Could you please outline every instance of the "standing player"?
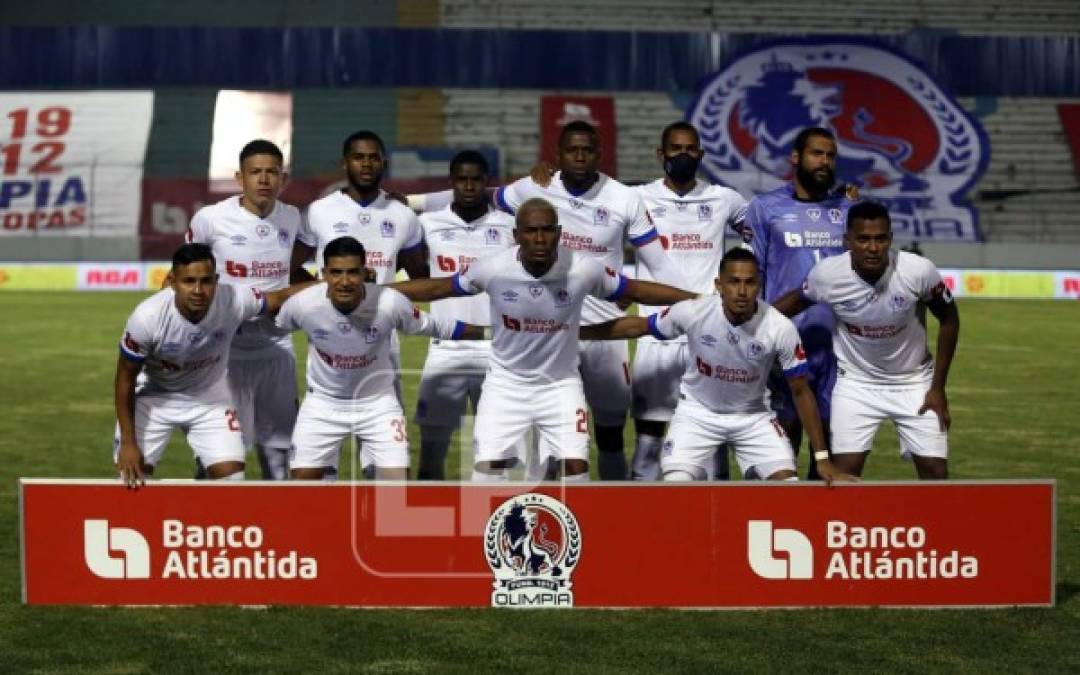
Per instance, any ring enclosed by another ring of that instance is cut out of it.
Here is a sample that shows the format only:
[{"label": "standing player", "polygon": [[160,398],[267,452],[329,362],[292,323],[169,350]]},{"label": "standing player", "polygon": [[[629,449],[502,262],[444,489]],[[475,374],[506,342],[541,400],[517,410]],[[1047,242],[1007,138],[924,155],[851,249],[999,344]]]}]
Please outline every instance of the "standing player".
[{"label": "standing player", "polygon": [[838,472],[830,462],[814,398],[806,383],[807,362],[793,323],[757,298],[760,288],[758,266],[751,252],[737,247],[724,256],[714,285],[720,294],[682,302],[649,317],[624,317],[604,324],[582,328],[582,336],[611,339],[642,336],[648,332],[662,341],[686,334],[690,364],[682,378],[680,400],[663,444],[662,464],[664,481],[705,480],[711,470],[716,446],[725,442],[734,444],[736,458],[745,477],[774,480],[796,480],[793,448],[765,401],[766,382],[774,362],[778,360],[793,391],[797,413],[806,426],[820,475],[828,482],[850,478]]},{"label": "standing player", "polygon": [[341,444],[349,435],[357,436],[369,454],[377,479],[406,480],[409,461],[406,419],[393,385],[396,371],[390,360],[392,335],[396,328],[410,334],[423,334],[442,339],[476,339],[482,336],[482,329],[459,322],[432,318],[413,307],[399,291],[365,282],[365,248],[353,237],[342,237],[329,242],[324,250],[322,275],[325,281],[296,295],[282,307],[276,322],[283,330],[304,330],[310,341],[307,369],[307,393],[300,410],[292,439],[291,476],[296,479],[322,479],[329,469],[336,469]]},{"label": "standing player", "polygon": [[395,286],[416,301],[431,301],[452,296],[487,292],[494,324],[491,357],[477,413],[474,440],[476,466],[474,480],[502,480],[504,470],[517,463],[520,442],[531,427],[539,435],[541,455],[561,460],[563,476],[569,480],[588,480],[588,415],[578,362],[578,331],[586,295],[613,302],[625,297],[633,301],[664,305],[695,297],[685,291],[650,282],[629,280],[611,267],[605,267],[588,255],[559,245],[561,233],[555,208],[543,199],[532,198],[519,205],[515,221],[515,247],[481,259],[453,277],[403,282]]},{"label": "standing player", "polygon": [[[663,178],[635,188],[644,201],[658,232],[660,241],[668,256],[684,275],[687,289],[699,293],[713,293],[714,277],[724,253],[724,235],[727,228],[737,229],[742,226],[747,210],[747,201],[733,189],[697,181],[696,174],[703,155],[697,130],[687,122],[680,121],[668,125],[662,132],[660,146],[656,152],[665,174]],[[637,439],[631,467],[631,477],[635,480],[658,480],[660,476],[660,449],[666,426],[671,419],[678,401],[680,382],[687,365],[687,347],[685,335],[669,341],[659,341],[647,334],[639,339],[633,365],[633,412]],[[641,279],[652,279],[648,269],[638,264],[636,276]],[[727,457],[719,457],[718,468],[726,478]],[[640,307],[639,312],[643,317],[660,309],[654,307]]]},{"label": "standing player", "polygon": [[[794,172],[793,183],[755,197],[750,202],[742,237],[750,243],[760,266],[765,302],[772,303],[789,291],[799,288],[814,264],[823,258],[842,254],[845,217],[850,202],[841,191],[834,192],[837,146],[834,135],[828,129],[814,127],[803,129],[796,137],[789,160]],[[823,424],[827,433],[831,412],[830,395],[836,376],[836,360],[832,349],[833,315],[826,307],[815,307],[793,319],[807,353],[809,368],[807,380],[816,397]],[[777,396],[780,422],[788,433],[797,455],[801,443],[802,430],[790,391],[783,379],[774,377],[771,386]],[[815,478],[816,464],[810,463],[809,478]]]},{"label": "standing player", "polygon": [[163,453],[174,428],[181,428],[210,478],[243,479],[244,453],[238,416],[226,379],[226,365],[232,337],[242,324],[257,317],[274,314],[285,299],[305,285],[265,293],[235,285],[219,284],[212,249],[204,244],[184,244],[175,251],[166,287],[139,304],[128,319],[121,343],[114,386],[117,428],[114,444],[114,460],[124,483],[132,488],[144,482],[144,475],[151,475]]},{"label": "standing player", "polygon": [[[513,218],[489,205],[487,190],[489,168],[483,154],[468,150],[456,154],[449,164],[453,198],[452,203],[442,210],[421,214],[420,219],[427,255],[427,264],[433,278],[450,277],[478,259],[513,246]],[[445,460],[453,431],[460,425],[467,401],[471,401],[475,411],[488,363],[490,341],[448,341],[433,337],[429,347],[421,378],[415,416],[421,432],[421,449],[418,479],[441,480],[445,477]],[[484,295],[470,298],[449,298],[431,304],[431,315],[438,320],[458,319],[475,325],[490,326],[489,301]]]},{"label": "standing player", "polygon": [[[355,237],[364,247],[367,255],[366,267],[374,272],[374,283],[385,284],[392,282],[398,269],[403,268],[412,279],[429,276],[422,245],[420,224],[415,214],[380,187],[389,163],[384,142],[372,131],[358,131],[346,138],[342,147],[342,168],[347,181],[346,187],[314,202],[308,208],[306,222],[298,236],[297,264],[315,255],[318,268],[324,267],[323,249],[331,241],[343,236]],[[400,347],[395,334],[391,343],[391,359],[396,372],[400,373]],[[401,399],[400,375],[396,375],[394,385]],[[362,463],[365,468],[370,466],[364,450]]]},{"label": "standing player", "polygon": [[[267,291],[288,287],[293,249],[302,218],[297,208],[277,200],[286,179],[282,151],[270,141],[256,140],[247,144],[239,153],[240,169],[235,175],[243,193],[201,209],[193,217],[186,235],[187,242],[208,244],[225,269],[221,283]],[[228,380],[246,448],[255,445],[264,480],[282,480],[288,477],[287,461],[290,439],[297,409],[295,356],[290,336],[278,331],[268,316],[256,321],[243,324],[232,340],[228,368]]]},{"label": "standing player", "polygon": [[[558,157],[560,169],[548,185],[542,186],[527,176],[497,191],[497,203],[512,213],[530,198],[539,197],[555,205],[562,230],[562,245],[597,260],[610,269],[619,270],[622,266],[624,241],[628,240],[636,247],[638,259],[654,279],[676,286],[684,286],[683,276],[667,257],[643,202],[634,191],[597,170],[600,157],[599,137],[595,128],[582,120],[565,125],[559,137]],[[582,342],[580,365],[586,396],[594,415],[600,478],[607,480],[624,480],[628,476],[623,444],[623,427],[631,399],[631,379],[627,342],[614,342]],[[597,297],[586,297],[581,319],[587,326],[620,316],[624,313],[616,304]]]},{"label": "standing player", "polygon": [[[845,238],[849,252],[820,262],[812,269],[801,291],[796,289],[777,302],[777,308],[790,316],[816,303],[834,313],[838,321],[834,335],[839,368],[833,398],[831,441],[834,463],[844,470],[860,476],[881,420],[891,419],[897,428],[902,456],[913,459],[918,476],[923,479],[947,479],[947,431],[951,423],[945,387],[959,335],[959,314],[954,302],[933,262],[912,253],[891,250],[892,234],[889,212],[881,204],[866,202],[850,207]],[[932,358],[927,348],[926,331],[916,312],[922,302],[939,321],[936,356]]]}]

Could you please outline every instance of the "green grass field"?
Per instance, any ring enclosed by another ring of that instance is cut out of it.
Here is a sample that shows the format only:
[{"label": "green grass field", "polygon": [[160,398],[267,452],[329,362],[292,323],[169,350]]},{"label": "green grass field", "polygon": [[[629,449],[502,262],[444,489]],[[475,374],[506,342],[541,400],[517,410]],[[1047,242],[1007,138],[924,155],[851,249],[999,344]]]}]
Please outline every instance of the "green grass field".
[{"label": "green grass field", "polygon": [[[951,469],[954,478],[1057,478],[1057,606],[1050,609],[947,610],[825,610],[734,612],[630,611],[512,612],[491,610],[385,611],[309,608],[108,609],[23,607],[20,603],[17,477],[111,477],[112,385],[118,338],[125,318],[141,296],[131,294],[0,293],[0,373],[0,626],[0,672],[363,672],[367,673],[486,672],[634,672],[855,671],[1080,672],[1080,416],[1072,386],[1080,377],[1080,306],[1073,302],[961,302],[962,337],[949,388],[953,419]],[[899,462],[891,428],[884,428],[868,465],[867,479],[912,478],[912,466]],[[405,337],[403,349],[407,401],[412,401],[426,342]],[[159,477],[189,478],[192,455],[176,436],[158,473]],[[447,468],[456,476],[459,464],[453,457]]]}]

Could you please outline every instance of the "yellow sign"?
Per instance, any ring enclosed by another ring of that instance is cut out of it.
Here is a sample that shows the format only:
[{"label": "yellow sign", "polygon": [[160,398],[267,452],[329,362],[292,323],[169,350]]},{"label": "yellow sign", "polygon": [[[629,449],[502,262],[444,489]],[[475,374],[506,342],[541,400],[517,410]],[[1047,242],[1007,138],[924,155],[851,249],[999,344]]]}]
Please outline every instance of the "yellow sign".
[{"label": "yellow sign", "polygon": [[13,265],[0,268],[0,290],[75,290],[77,286],[77,269],[75,265]]},{"label": "yellow sign", "polygon": [[1053,272],[1024,272],[987,271],[983,272],[964,272],[963,277],[964,296],[975,297],[1014,298],[1055,298],[1055,278]]},{"label": "yellow sign", "polygon": [[167,263],[163,264],[147,264],[145,277],[147,285],[147,290],[156,291],[161,289],[164,283],[165,278],[169,272],[171,268],[170,264]]}]

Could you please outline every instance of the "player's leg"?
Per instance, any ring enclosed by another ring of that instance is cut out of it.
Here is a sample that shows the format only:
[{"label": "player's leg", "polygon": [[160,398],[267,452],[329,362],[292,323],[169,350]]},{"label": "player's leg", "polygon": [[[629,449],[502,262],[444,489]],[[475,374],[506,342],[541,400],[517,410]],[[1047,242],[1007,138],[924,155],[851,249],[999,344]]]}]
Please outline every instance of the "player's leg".
[{"label": "player's leg", "polygon": [[781,424],[772,411],[752,414],[728,415],[731,438],[733,442],[735,458],[745,479],[778,480],[797,480],[794,451]]},{"label": "player's leg", "polygon": [[578,379],[574,378],[538,387],[532,393],[539,451],[543,455],[551,456],[558,466],[563,480],[570,482],[589,481],[589,463],[588,408],[582,384]]},{"label": "player's leg", "polygon": [[182,428],[186,428],[187,440],[193,451],[206,469],[208,478],[213,479],[244,480],[245,454],[238,413],[230,401],[190,405],[188,415]]},{"label": "player's leg", "polygon": [[678,401],[679,387],[685,368],[686,343],[661,343],[650,340],[638,340],[632,371],[633,413],[636,437],[630,475],[632,480],[655,481],[660,479],[660,450],[668,423],[671,419]]},{"label": "player's leg", "polygon": [[290,452],[291,438],[297,415],[298,405],[296,394],[296,367],[294,354],[283,351],[276,358],[247,362],[255,366],[256,372],[245,372],[244,376],[251,384],[251,409],[255,447],[264,480],[284,480],[288,478],[288,457]]},{"label": "player's leg", "polygon": [[[148,477],[153,475],[156,465],[160,462],[173,430],[179,424],[179,418],[172,414],[168,405],[163,399],[136,396],[134,423],[135,439],[143,455],[142,466],[143,473]],[[113,462],[117,463],[120,444],[120,430],[118,422],[115,427],[113,446]]]},{"label": "player's leg", "polygon": [[725,440],[723,427],[717,423],[720,417],[689,397],[680,400],[669,426],[661,450],[661,468],[663,480],[669,482],[702,481],[707,480],[716,447]]},{"label": "player's leg", "polygon": [[495,382],[489,377],[484,382],[483,391],[478,404],[473,436],[474,464],[471,479],[477,482],[491,482],[508,480],[506,470],[517,465],[520,443],[533,423],[535,400],[532,400],[532,387],[505,385]]},{"label": "player's leg", "polygon": [[457,352],[433,347],[429,348],[422,372],[415,412],[415,421],[420,426],[421,444],[419,465],[417,479],[422,480],[445,480],[445,462],[454,430],[460,427],[461,419],[465,412],[470,383],[469,363],[460,363],[464,355]]},{"label": "player's leg", "polygon": [[406,418],[396,395],[391,392],[383,396],[367,400],[361,405],[355,408],[352,415],[352,431],[356,437],[367,448],[374,466],[376,480],[406,480],[408,476],[409,455]]},{"label": "player's leg", "polygon": [[625,480],[628,476],[628,468],[624,450],[623,431],[627,414],[631,401],[631,382],[627,340],[617,341],[586,341],[579,343],[580,367],[586,399],[592,412],[595,438],[598,450],[597,465],[600,480]]},{"label": "player's leg", "polygon": [[861,476],[868,455],[872,447],[874,437],[881,423],[887,415],[880,405],[880,391],[840,378],[833,389],[831,398],[832,414],[830,430],[830,452],[833,465],[841,471],[854,476]]},{"label": "player's leg", "polygon": [[336,405],[309,392],[301,405],[292,436],[289,462],[291,478],[295,480],[321,480],[332,469],[335,476],[339,453],[343,441],[351,431],[350,411],[343,406]]},{"label": "player's leg", "polygon": [[916,414],[925,399],[926,386],[889,390],[888,400],[894,413],[892,417],[897,430],[902,458],[912,458],[918,477],[923,480],[943,480],[948,478],[948,446],[947,431],[941,431],[938,416],[931,409],[920,415]]}]

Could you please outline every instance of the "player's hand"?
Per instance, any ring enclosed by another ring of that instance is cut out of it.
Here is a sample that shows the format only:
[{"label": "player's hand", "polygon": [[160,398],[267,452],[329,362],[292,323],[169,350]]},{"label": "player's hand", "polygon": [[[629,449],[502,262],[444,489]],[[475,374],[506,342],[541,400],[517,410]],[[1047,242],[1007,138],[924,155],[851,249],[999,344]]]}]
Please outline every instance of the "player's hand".
[{"label": "player's hand", "polygon": [[859,200],[860,193],[857,185],[849,183],[844,186],[844,195],[847,200],[854,202]]},{"label": "player's hand", "polygon": [[142,469],[143,465],[143,455],[137,444],[133,442],[125,442],[120,445],[116,467],[120,473],[121,479],[126,487],[136,489],[141,486],[145,485],[145,477]]},{"label": "player's hand", "polygon": [[942,389],[931,388],[926,394],[924,401],[917,414],[921,415],[930,409],[938,416],[939,422],[939,427],[942,432],[948,431],[951,424],[951,418],[949,413],[946,392]]},{"label": "player's hand", "polygon": [[627,309],[634,303],[630,298],[622,297],[615,301],[616,306],[621,310],[625,311]]},{"label": "player's hand", "polygon": [[835,467],[830,460],[826,459],[815,462],[818,474],[824,481],[827,487],[838,481],[843,482],[859,482],[859,478],[842,471]]},{"label": "player's hand", "polygon": [[532,168],[530,172],[530,178],[538,185],[544,187],[548,186],[556,171],[556,167],[552,164],[544,160],[539,160]]}]

